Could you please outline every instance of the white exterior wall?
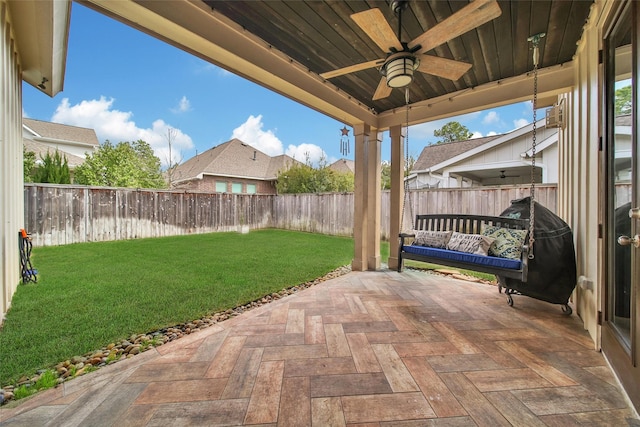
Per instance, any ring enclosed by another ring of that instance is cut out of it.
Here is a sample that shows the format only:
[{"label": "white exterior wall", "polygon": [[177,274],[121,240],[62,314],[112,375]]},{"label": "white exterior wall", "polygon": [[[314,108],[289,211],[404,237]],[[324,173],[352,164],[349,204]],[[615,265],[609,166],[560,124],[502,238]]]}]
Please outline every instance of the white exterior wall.
[{"label": "white exterior wall", "polygon": [[559,176],[558,171],[558,162],[559,156],[557,143],[545,149],[541,154],[542,156],[541,164],[543,165],[542,175],[543,173],[542,180],[543,183],[558,183]]},{"label": "white exterior wall", "polygon": [[7,4],[4,0],[0,0],[0,161],[0,268],[2,279],[0,303],[0,311],[3,318],[9,307],[11,298],[16,290],[20,279],[18,244],[18,233],[24,222],[23,185],[22,120],[21,110],[22,102],[22,79],[15,42],[12,35],[12,29]]},{"label": "white exterior wall", "polygon": [[594,341],[596,349],[600,347],[600,330],[597,324],[597,313],[601,308],[603,280],[603,249],[598,234],[598,225],[604,203],[601,197],[601,189],[599,185],[599,142],[601,117],[599,111],[601,95],[600,91],[602,77],[599,73],[598,52],[601,47],[600,32],[611,4],[610,0],[602,0],[595,3],[592,7],[591,14],[574,58],[575,85],[573,91],[565,96],[566,105],[569,110],[567,128],[560,131],[558,144],[559,160],[558,193],[558,215],[564,219],[573,230],[577,260],[578,285],[573,296],[577,312]]}]

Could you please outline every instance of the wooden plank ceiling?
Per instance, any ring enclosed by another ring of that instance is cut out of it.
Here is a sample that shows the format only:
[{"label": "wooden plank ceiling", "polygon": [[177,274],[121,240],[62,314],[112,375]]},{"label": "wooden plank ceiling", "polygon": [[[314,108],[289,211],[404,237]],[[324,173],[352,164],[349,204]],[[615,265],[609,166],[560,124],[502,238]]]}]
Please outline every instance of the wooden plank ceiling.
[{"label": "wooden plank ceiling", "polygon": [[[453,81],[418,72],[410,88],[410,102],[417,102],[527,73],[533,66],[529,36],[544,32],[546,36],[540,46],[540,68],[549,67],[571,61],[593,2],[585,0],[563,0],[535,1],[498,1],[502,12],[499,17],[441,45],[426,53],[445,58],[472,63],[472,68],[457,81]],[[209,6],[315,73],[320,74],[359,63],[385,58],[385,53],[355,24],[349,15],[378,7],[397,34],[398,19],[386,1],[372,0],[326,1],[237,1],[202,0]],[[426,1],[410,1],[409,7],[402,15],[401,41],[409,42],[468,4],[465,0],[430,0]],[[373,101],[372,97],[381,77],[376,67],[330,79],[330,82],[377,113],[403,106],[405,102],[404,91],[395,89],[388,98]]]}]

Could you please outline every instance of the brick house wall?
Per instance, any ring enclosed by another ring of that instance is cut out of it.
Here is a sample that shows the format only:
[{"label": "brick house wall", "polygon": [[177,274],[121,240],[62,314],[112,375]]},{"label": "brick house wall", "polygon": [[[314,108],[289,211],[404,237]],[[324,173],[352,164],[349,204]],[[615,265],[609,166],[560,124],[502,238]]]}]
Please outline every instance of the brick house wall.
[{"label": "brick house wall", "polygon": [[248,194],[248,186],[253,185],[255,186],[255,193],[260,194],[277,194],[275,185],[275,181],[267,181],[252,179],[229,177],[224,177],[205,175],[201,180],[197,179],[181,183],[175,186],[179,189],[210,192],[222,192],[217,190],[218,186],[217,183],[222,182],[226,184],[226,188],[225,192],[229,193],[233,193],[233,184],[241,184],[241,189],[240,193],[244,194]]}]

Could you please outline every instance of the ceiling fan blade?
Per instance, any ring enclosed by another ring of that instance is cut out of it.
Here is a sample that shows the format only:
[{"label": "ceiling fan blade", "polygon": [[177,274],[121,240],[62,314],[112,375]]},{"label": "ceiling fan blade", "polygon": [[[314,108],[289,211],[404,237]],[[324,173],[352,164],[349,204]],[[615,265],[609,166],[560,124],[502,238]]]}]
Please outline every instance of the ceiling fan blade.
[{"label": "ceiling fan blade", "polygon": [[377,7],[350,15],[355,22],[383,52],[388,52],[391,47],[402,51],[403,47],[393,30],[388,23],[383,14]]},{"label": "ceiling fan blade", "polygon": [[475,28],[501,15],[501,8],[495,0],[475,0],[410,42],[409,46],[414,46],[421,45],[421,49],[416,52],[418,54],[426,52]]},{"label": "ceiling fan blade", "polygon": [[472,64],[429,55],[424,55],[420,57],[420,63],[417,69],[421,72],[433,75],[455,81],[461,78],[472,66]]},{"label": "ceiling fan blade", "polygon": [[363,70],[376,67],[384,62],[384,58],[353,65],[339,69],[327,72],[320,74],[321,77],[325,79],[331,79],[331,78]]},{"label": "ceiling fan blade", "polygon": [[373,96],[372,100],[376,100],[383,99],[387,97],[391,94],[392,90],[392,88],[386,85],[386,78],[383,76],[380,81],[376,90]]}]

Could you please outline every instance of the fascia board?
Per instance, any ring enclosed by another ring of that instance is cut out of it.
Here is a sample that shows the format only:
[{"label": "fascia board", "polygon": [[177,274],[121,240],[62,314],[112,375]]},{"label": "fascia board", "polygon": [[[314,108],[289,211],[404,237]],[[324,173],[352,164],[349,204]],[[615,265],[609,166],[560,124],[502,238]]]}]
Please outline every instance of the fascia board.
[{"label": "fascia board", "polygon": [[[474,156],[480,153],[509,141],[525,134],[532,130],[533,125],[531,122],[530,124],[515,130],[507,134],[503,135],[480,146],[444,161],[439,164],[435,165],[430,168],[433,171],[440,170],[466,159]],[[545,124],[545,119],[539,119],[536,126],[541,126]]]},{"label": "fascia board", "polygon": [[[536,152],[539,152],[544,150],[554,144],[558,142],[558,131],[550,136],[539,143],[536,144]],[[532,157],[533,153],[533,149],[528,150],[522,154],[522,157],[526,157],[528,158]]]}]

